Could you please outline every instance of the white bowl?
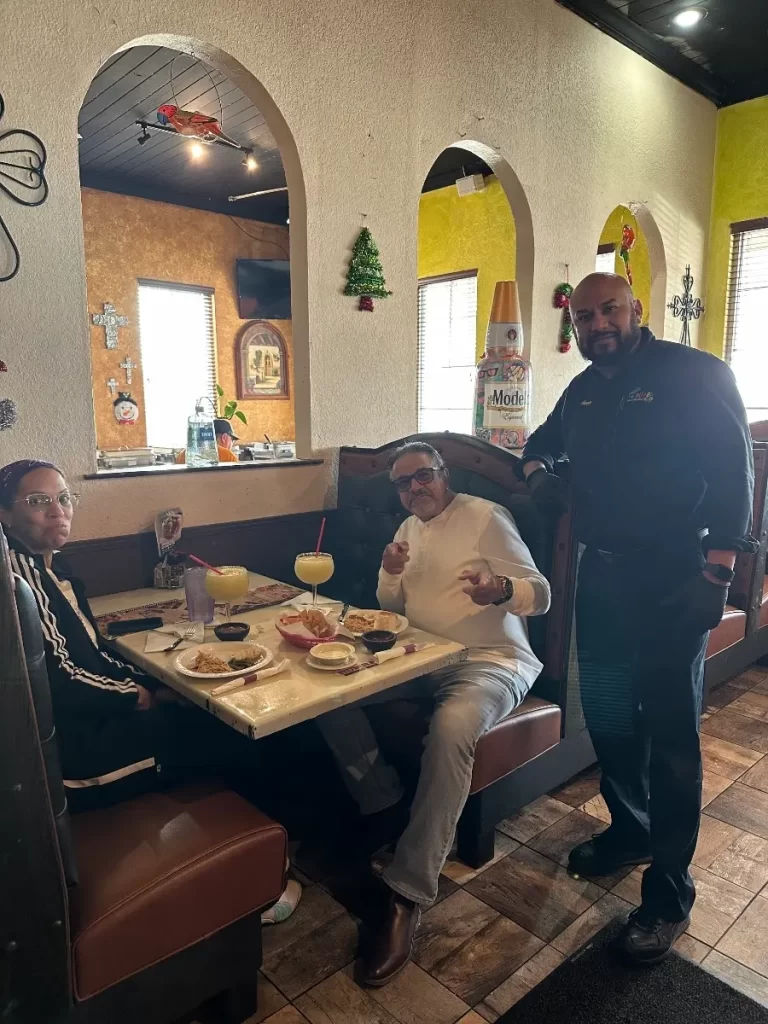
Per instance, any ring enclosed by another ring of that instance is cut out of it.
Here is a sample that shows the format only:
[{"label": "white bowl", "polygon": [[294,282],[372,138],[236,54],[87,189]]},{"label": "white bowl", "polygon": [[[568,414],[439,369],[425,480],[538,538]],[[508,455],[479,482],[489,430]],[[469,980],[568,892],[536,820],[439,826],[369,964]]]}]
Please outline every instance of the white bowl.
[{"label": "white bowl", "polygon": [[355,653],[355,648],[351,644],[333,641],[314,646],[311,650],[309,657],[311,660],[324,665],[333,665],[342,664],[348,661]]}]

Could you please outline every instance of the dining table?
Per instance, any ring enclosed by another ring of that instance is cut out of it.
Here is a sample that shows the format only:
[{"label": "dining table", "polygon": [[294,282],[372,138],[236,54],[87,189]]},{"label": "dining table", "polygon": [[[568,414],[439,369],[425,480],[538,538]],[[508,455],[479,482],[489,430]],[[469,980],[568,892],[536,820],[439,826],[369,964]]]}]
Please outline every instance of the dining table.
[{"label": "dining table", "polygon": [[[429,647],[361,670],[351,675],[319,670],[308,665],[308,650],[294,646],[280,635],[275,624],[284,607],[270,606],[237,613],[237,619],[250,625],[249,639],[269,649],[274,655],[273,665],[287,659],[289,665],[283,672],[216,696],[211,692],[220,685],[221,680],[198,680],[180,672],[176,666],[177,652],[146,652],[146,632],[136,632],[109,641],[120,657],[145,671],[185,698],[252,739],[258,739],[315,718],[341,706],[357,703],[379,693],[464,660],[468,652],[463,645],[410,626],[398,638],[398,645],[428,643]],[[166,595],[183,598],[183,590],[163,591],[143,589],[96,597],[90,601],[93,613],[97,617],[144,607],[164,600]],[[279,582],[256,573],[249,573],[249,587],[254,590]],[[358,661],[362,663],[371,658],[359,640],[339,637],[355,644]],[[212,631],[206,628],[205,643],[218,644]]]}]

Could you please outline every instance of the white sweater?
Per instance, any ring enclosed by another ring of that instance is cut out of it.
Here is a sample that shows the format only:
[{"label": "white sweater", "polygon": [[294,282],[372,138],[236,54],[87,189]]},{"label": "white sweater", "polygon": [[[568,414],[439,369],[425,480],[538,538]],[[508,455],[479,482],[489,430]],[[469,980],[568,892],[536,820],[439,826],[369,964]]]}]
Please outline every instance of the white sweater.
[{"label": "white sweater", "polygon": [[[394,541],[409,543],[409,559],[402,575],[392,575],[380,568],[377,595],[381,608],[405,614],[414,626],[463,644],[470,649],[469,660],[501,663],[532,685],[543,667],[530,647],[524,616],[547,613],[550,602],[550,588],[547,580],[537,569],[510,513],[502,507],[484,499],[459,493],[440,515],[425,523],[413,515],[402,523]],[[500,606],[478,606],[462,591],[466,583],[458,578],[464,570],[491,572],[508,576],[514,580],[514,594],[510,601]]]}]

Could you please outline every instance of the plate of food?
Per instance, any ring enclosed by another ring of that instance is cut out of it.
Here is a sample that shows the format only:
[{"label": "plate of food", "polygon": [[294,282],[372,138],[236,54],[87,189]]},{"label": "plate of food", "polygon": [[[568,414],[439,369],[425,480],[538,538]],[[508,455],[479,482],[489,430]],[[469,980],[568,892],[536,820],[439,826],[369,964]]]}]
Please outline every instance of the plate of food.
[{"label": "plate of food", "polygon": [[332,641],[337,638],[339,628],[337,616],[326,609],[308,607],[298,611],[292,610],[279,614],[275,624],[278,631],[285,639],[297,646],[305,648],[311,648],[318,644]]},{"label": "plate of food", "polygon": [[404,616],[393,612],[377,610],[353,609],[346,616],[343,623],[343,629],[355,637],[359,637],[364,633],[373,630],[384,630],[399,634],[405,631],[409,625],[408,619]]},{"label": "plate of food", "polygon": [[263,646],[245,641],[240,642],[225,642],[207,643],[190,648],[179,654],[175,660],[175,666],[178,671],[185,675],[198,680],[216,680],[233,678],[245,672],[257,671],[267,666],[274,659],[274,654]]}]

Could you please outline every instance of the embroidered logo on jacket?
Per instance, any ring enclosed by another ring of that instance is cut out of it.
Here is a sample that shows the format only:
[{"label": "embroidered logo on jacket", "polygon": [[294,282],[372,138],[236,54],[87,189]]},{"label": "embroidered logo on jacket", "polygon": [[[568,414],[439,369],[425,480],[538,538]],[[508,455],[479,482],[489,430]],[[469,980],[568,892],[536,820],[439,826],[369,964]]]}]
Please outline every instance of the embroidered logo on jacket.
[{"label": "embroidered logo on jacket", "polygon": [[626,403],[635,402],[640,402],[649,403],[654,401],[654,395],[652,391],[644,391],[639,388],[635,388],[629,392],[626,398]]}]

